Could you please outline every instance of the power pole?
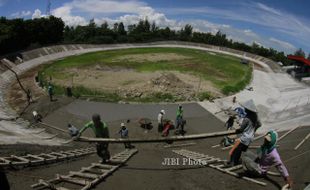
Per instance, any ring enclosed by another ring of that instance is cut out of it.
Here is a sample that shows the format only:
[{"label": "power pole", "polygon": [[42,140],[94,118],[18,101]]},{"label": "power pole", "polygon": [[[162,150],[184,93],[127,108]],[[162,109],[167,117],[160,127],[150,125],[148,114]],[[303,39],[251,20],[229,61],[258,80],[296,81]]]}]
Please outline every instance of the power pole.
[{"label": "power pole", "polygon": [[47,6],[46,11],[46,15],[49,16],[51,15],[51,9],[50,11],[51,7],[51,0],[47,0]]}]

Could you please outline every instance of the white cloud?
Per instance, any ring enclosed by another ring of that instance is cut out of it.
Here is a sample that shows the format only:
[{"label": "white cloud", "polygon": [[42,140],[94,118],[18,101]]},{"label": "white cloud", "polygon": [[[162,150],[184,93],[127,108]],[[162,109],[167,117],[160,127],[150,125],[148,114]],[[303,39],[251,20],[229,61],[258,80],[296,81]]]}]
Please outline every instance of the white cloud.
[{"label": "white cloud", "polygon": [[245,1],[238,3],[238,6],[228,7],[221,9],[210,7],[178,8],[162,9],[171,14],[179,15],[182,14],[195,14],[199,15],[203,14],[211,17],[248,23],[250,23],[262,26],[268,29],[285,35],[289,35],[290,37],[295,39],[297,42],[306,46],[309,46],[310,42],[310,23],[309,21],[291,14],[287,12],[281,11],[261,3],[257,3],[249,1]]},{"label": "white cloud", "polygon": [[33,13],[32,12],[28,10],[29,11],[24,11],[12,13],[10,16],[16,18],[22,18],[28,16],[29,16]]},{"label": "white cloud", "polygon": [[107,0],[104,1],[100,0],[75,0],[70,3],[68,3],[64,6],[70,6],[70,7],[78,9],[78,10],[83,12],[102,13],[106,13],[104,14],[111,13],[129,13],[142,14],[146,12],[151,11],[146,5],[145,3],[136,1],[126,1],[128,2],[123,1],[123,2]]},{"label": "white cloud", "polygon": [[283,47],[287,49],[289,49],[296,50],[297,48],[293,45],[292,44],[278,39],[272,37],[268,39],[270,40],[270,41],[274,43],[278,44]]},{"label": "white cloud", "polygon": [[[159,26],[168,26],[172,27],[177,23],[173,20],[168,19],[163,13],[156,12],[153,8],[148,6],[144,2],[132,1],[124,2],[114,1],[88,0],[74,0],[73,2],[67,3],[60,7],[52,11],[52,14],[57,17],[61,17],[67,25],[75,26],[78,25],[86,25],[88,22],[84,17],[72,15],[76,12],[81,13],[88,14],[95,18],[95,22],[100,25],[105,21],[109,23],[122,22],[126,25],[135,24],[140,20],[147,19],[151,22],[155,22]],[[106,17],[115,14],[125,14],[114,19]]]},{"label": "white cloud", "polygon": [[267,6],[261,3],[257,3],[258,8],[260,8],[260,9],[265,11],[268,12],[272,13],[273,14],[280,15],[281,16],[282,15],[280,11],[277,11],[277,10]]},{"label": "white cloud", "polygon": [[62,18],[62,19],[66,24],[70,26],[85,25],[88,23],[85,18],[84,18],[80,16],[73,16],[71,12],[72,8],[73,7],[66,6],[62,6],[64,7],[60,7],[52,11],[52,15]]},{"label": "white cloud", "polygon": [[42,16],[41,11],[38,9],[36,9],[33,14],[32,17],[32,19],[39,18],[43,17]]},{"label": "white cloud", "polygon": [[[249,29],[239,29],[230,25],[213,23],[206,20],[197,19],[191,20],[180,20],[168,19],[164,13],[157,11],[143,2],[137,1],[87,0],[74,0],[66,4],[51,11],[54,16],[62,18],[65,23],[70,26],[87,25],[90,18],[94,18],[95,23],[100,25],[104,22],[108,22],[111,27],[114,22],[123,22],[125,26],[135,24],[140,20],[147,18],[151,23],[155,22],[157,26],[162,27],[168,26],[172,29],[177,30],[181,29],[186,24],[192,24],[194,31],[209,32],[214,34],[219,30],[227,35],[227,37],[236,41],[244,42],[251,45],[254,42],[265,47],[272,47],[281,51],[290,52],[296,49],[292,44],[275,38],[261,36]],[[165,9],[170,14],[205,14],[224,19],[240,21],[262,25],[277,31],[283,33],[293,36],[298,36],[298,38],[309,42],[308,36],[310,36],[310,26],[302,22],[292,15],[284,13],[260,3],[246,2],[248,3],[241,3],[239,8],[235,10],[223,9],[218,9],[210,7],[182,8]],[[42,17],[40,10],[35,10],[33,17]]]}]

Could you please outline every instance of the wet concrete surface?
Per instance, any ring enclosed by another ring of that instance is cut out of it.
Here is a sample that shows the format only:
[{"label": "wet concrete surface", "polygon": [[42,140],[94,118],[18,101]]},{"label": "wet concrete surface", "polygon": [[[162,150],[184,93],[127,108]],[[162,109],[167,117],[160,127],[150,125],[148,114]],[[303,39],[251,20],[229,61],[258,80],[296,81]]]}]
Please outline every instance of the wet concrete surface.
[{"label": "wet concrete surface", "polygon": [[[134,144],[139,152],[128,161],[126,165],[118,170],[97,186],[95,189],[148,189],[152,190],[163,189],[231,189],[235,190],[240,189],[264,189],[269,190],[278,189],[285,184],[281,177],[270,177],[276,182],[272,183],[264,179],[258,179],[267,183],[269,186],[265,187],[230,176],[208,167],[202,168],[195,165],[182,164],[178,166],[169,166],[161,165],[165,158],[182,158],[172,152],[171,150],[180,148],[164,148],[165,143],[154,143],[150,144]],[[162,109],[165,109],[167,118],[174,120],[177,106],[173,104],[134,104],[136,105],[89,102],[77,100],[66,106],[60,108],[49,114],[43,121],[65,129],[68,122],[73,123],[76,127],[81,128],[84,123],[88,121],[93,113],[99,113],[104,121],[108,123],[111,137],[119,137],[117,133],[120,127],[120,123],[130,119],[131,121],[127,126],[129,130],[129,136],[136,138],[152,138],[161,136],[157,132],[157,125],[156,121],[158,112]],[[310,163],[309,154],[310,141],[308,141],[296,151],[292,150],[310,131],[310,127],[305,127],[295,131],[279,142],[280,147],[278,149],[282,158],[289,171],[295,184],[294,189],[303,189],[310,180]],[[77,171],[84,167],[88,166],[93,162],[98,162],[99,159],[95,153],[94,155],[69,162],[54,164],[47,167],[43,166],[32,169],[27,169],[16,172],[12,171],[7,174],[13,190],[14,189],[31,189],[30,185],[36,183],[39,178],[48,179],[55,177],[55,174],[67,174],[71,171]],[[186,129],[188,134],[195,134],[204,132],[225,131],[224,124],[196,103],[190,103],[188,104],[183,104],[184,110],[184,116],[187,121]],[[228,150],[224,151],[219,148],[211,148],[212,145],[218,144],[221,138],[213,138],[189,142],[195,142],[195,145],[184,148],[224,159],[228,159]],[[154,128],[150,131],[146,131],[138,126],[137,120],[142,117],[148,117],[154,121]],[[124,144],[110,144],[109,148],[112,154],[122,151],[124,148]],[[93,136],[92,130],[85,131],[85,136]],[[259,145],[262,141],[257,141],[252,144]],[[75,143],[72,148],[82,146]],[[181,144],[186,142],[178,142],[174,144]],[[297,155],[300,157],[292,158]]]}]

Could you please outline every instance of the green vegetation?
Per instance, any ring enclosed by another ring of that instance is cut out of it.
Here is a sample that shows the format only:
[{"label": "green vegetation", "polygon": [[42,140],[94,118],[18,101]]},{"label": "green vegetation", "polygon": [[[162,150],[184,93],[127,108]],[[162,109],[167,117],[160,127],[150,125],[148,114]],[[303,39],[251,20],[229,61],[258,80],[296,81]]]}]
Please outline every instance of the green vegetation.
[{"label": "green vegetation", "polygon": [[[251,79],[251,67],[246,65],[240,64],[240,59],[230,56],[219,54],[210,54],[204,51],[191,49],[177,48],[137,48],[133,49],[114,50],[90,53],[77,56],[73,56],[57,61],[52,64],[46,66],[40,73],[41,80],[46,81],[48,80],[50,76],[55,79],[70,80],[71,74],[64,72],[64,70],[73,67],[81,69],[92,68],[95,66],[110,67],[119,67],[129,69],[133,69],[139,72],[170,71],[180,71],[180,72],[193,74],[201,77],[205,80],[209,81],[226,95],[237,92],[244,88],[249,82]],[[125,98],[123,98],[114,93],[108,93],[79,86],[73,88],[73,94],[78,97],[82,95],[92,95],[103,96],[104,101],[118,101]],[[180,100],[176,100],[171,94],[155,93],[151,97],[126,99],[128,101],[149,101],[156,102],[164,100],[165,101],[182,101]],[[203,92],[198,95],[198,99],[211,99],[212,95],[208,92]],[[157,60],[148,59],[146,55],[155,55],[157,54],[164,58]],[[58,94],[64,94],[64,88],[60,86],[56,86],[55,91]],[[165,60],[165,55],[171,55],[175,56],[175,59],[169,59]],[[131,58],[136,56],[140,56],[140,60]],[[178,58],[179,55],[182,59]]]},{"label": "green vegetation", "polygon": [[198,97],[199,101],[210,100],[212,100],[214,97],[208,92],[201,92],[203,93],[199,93]]},{"label": "green vegetation", "polygon": [[7,57],[12,60],[16,59],[17,52],[15,55],[14,52],[26,49],[31,49],[54,44],[70,44],[74,43],[85,44],[100,44],[123,43],[134,43],[171,40],[195,42],[219,46],[231,48],[255,54],[272,59],[277,62],[280,61],[286,65],[292,63],[287,58],[283,52],[280,52],[272,48],[266,48],[258,44],[254,43],[250,45],[241,42],[237,42],[227,38],[225,33],[217,32],[216,34],[200,32],[195,32],[190,24],[186,24],[180,31],[173,30],[168,27],[163,28],[158,26],[154,23],[151,23],[146,19],[125,27],[123,23],[115,23],[111,26],[106,22],[99,26],[92,19],[87,26],[78,26],[74,27],[65,25],[61,19],[51,16],[34,19],[24,20],[19,18],[15,19],[8,19],[4,17],[0,17],[0,55],[11,54]]}]

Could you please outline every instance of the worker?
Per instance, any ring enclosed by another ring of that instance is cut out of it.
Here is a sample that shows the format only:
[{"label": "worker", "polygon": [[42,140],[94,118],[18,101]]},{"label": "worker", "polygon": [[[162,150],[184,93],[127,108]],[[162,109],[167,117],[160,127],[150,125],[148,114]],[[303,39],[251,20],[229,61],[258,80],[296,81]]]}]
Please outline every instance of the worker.
[{"label": "worker", "polygon": [[225,124],[226,129],[228,130],[232,129],[235,119],[236,118],[235,115],[230,115],[228,119]]},{"label": "worker", "polygon": [[79,131],[76,127],[69,123],[68,125],[69,135],[72,137],[78,136],[79,132]]},{"label": "worker", "polygon": [[246,115],[241,124],[239,129],[236,130],[237,133],[240,133],[240,137],[236,140],[234,145],[229,153],[230,157],[230,160],[228,164],[234,166],[234,165],[238,165],[242,152],[243,152],[247,151],[248,147],[253,140],[254,139],[254,135],[257,129],[261,126],[261,122],[259,120],[257,113],[257,109],[255,105],[253,100],[250,100],[241,105],[245,108]]},{"label": "worker", "polygon": [[285,181],[287,185],[285,185],[289,188],[292,188],[293,183],[285,166],[282,161],[278,152],[276,148],[276,145],[278,136],[276,131],[272,130],[266,134],[264,138],[264,142],[258,150],[258,154],[255,154],[251,152],[247,152],[243,155],[242,159],[242,163],[246,172],[250,173],[251,175],[258,176],[265,176],[270,168],[273,166],[275,166]]},{"label": "worker", "polygon": [[158,121],[158,132],[161,133],[162,133],[164,125],[163,121],[163,117],[165,114],[165,110],[161,110],[159,114],[158,115],[158,119],[157,117]]},{"label": "worker", "polygon": [[51,103],[53,101],[54,89],[51,83],[48,83],[48,92],[50,99]]},{"label": "worker", "polygon": [[[88,122],[79,132],[78,138],[86,129],[90,128],[92,129],[97,139],[98,138],[109,138],[109,132],[107,124],[105,122],[101,121],[100,115],[98,114],[93,114],[92,119],[92,121]],[[105,163],[109,162],[110,156],[110,154],[108,150],[108,145],[110,145],[106,142],[98,142],[96,145],[97,155],[102,158],[102,162],[100,163]]]},{"label": "worker", "polygon": [[33,118],[35,123],[42,122],[42,117],[43,119],[42,115],[37,112],[38,111],[33,111]]},{"label": "worker", "polygon": [[179,105],[176,113],[176,129],[177,129],[182,125],[183,119],[183,109],[182,105]]},{"label": "worker", "polygon": [[166,119],[166,120],[163,121],[163,128],[162,135],[163,137],[167,137],[169,134],[170,129],[174,126],[173,125],[171,121]]},{"label": "worker", "polygon": [[[128,139],[127,138],[129,137],[128,133],[129,133],[128,129],[127,129],[125,124],[123,123],[121,123],[121,128],[119,132],[119,133],[121,137],[122,138]],[[128,142],[125,142],[124,145],[125,145],[125,149],[130,149],[134,147]]]}]

